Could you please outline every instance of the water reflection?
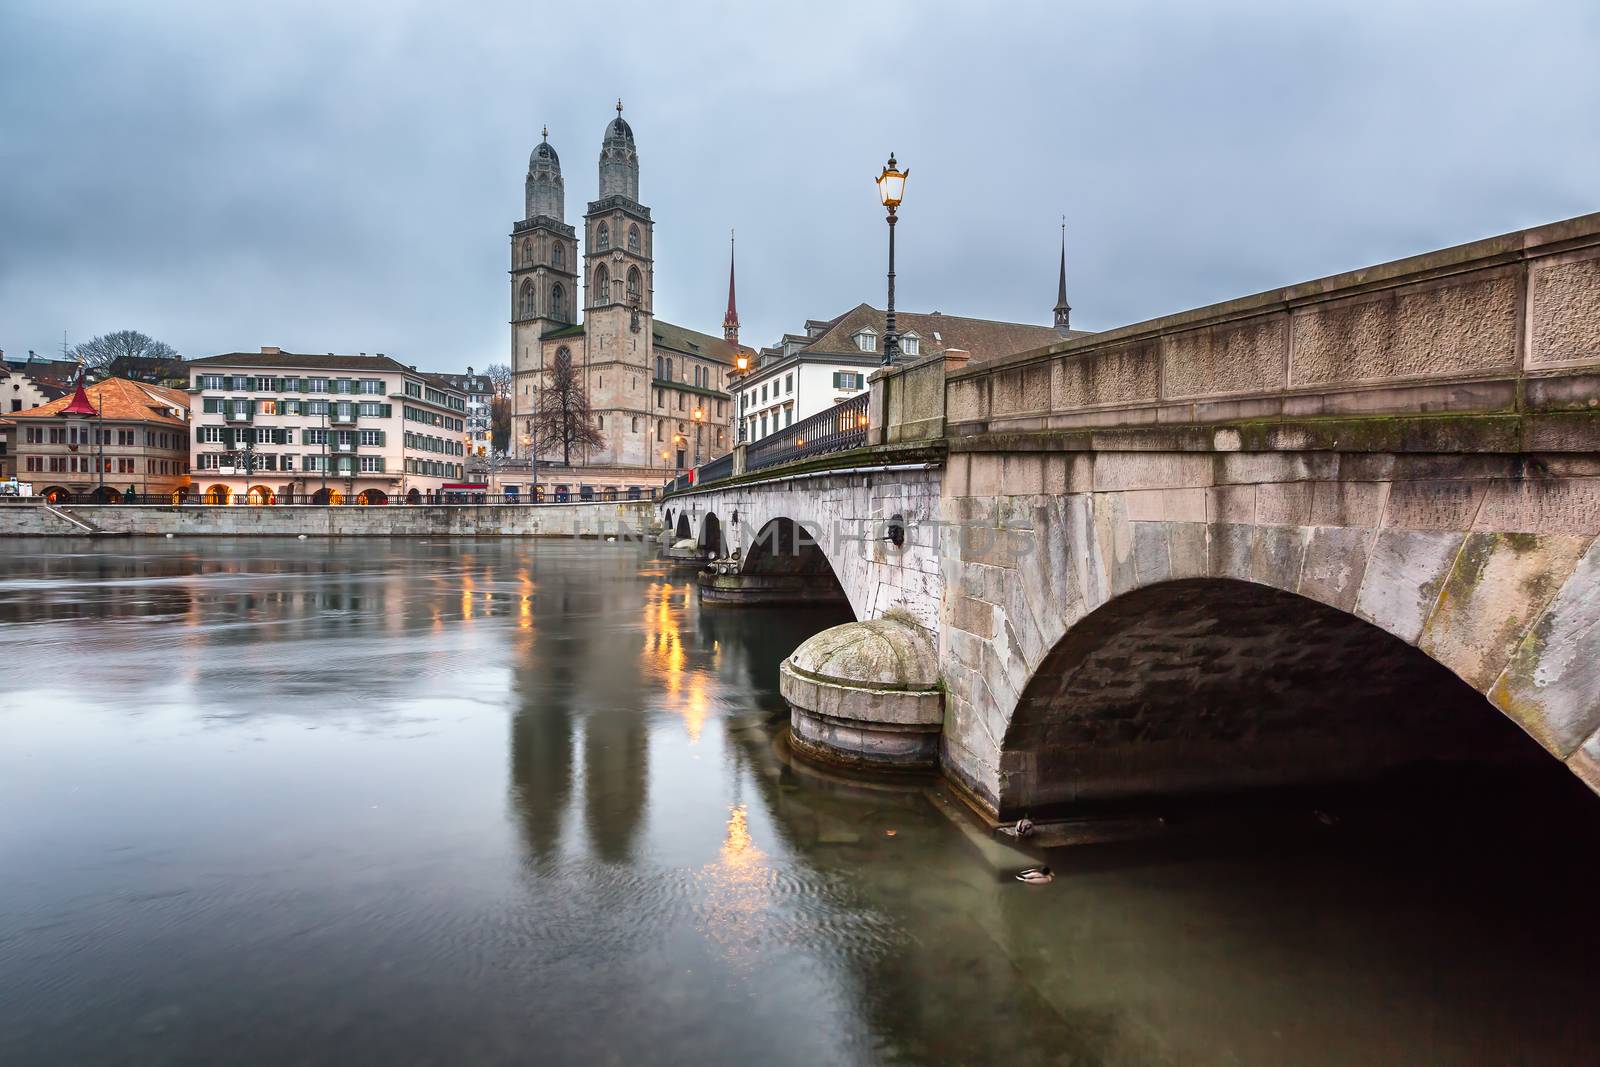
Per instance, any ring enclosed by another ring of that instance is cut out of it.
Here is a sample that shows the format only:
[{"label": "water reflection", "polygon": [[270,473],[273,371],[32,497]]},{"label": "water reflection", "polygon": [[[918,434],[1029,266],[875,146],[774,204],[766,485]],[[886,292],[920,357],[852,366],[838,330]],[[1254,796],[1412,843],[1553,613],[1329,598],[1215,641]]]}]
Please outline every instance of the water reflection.
[{"label": "water reflection", "polygon": [[1583,858],[1599,840],[1588,797],[1549,796],[1524,809],[1499,785],[1433,807],[1391,804],[1372,820],[1351,809],[1337,834],[1266,831],[1193,845],[1157,842],[1072,853],[1053,887],[1026,888],[920,789],[863,785],[788,762],[781,746],[776,664],[806,635],[843,620],[836,612],[701,609],[686,578],[625,546],[498,541],[370,542],[122,542],[105,555],[23,540],[0,560],[0,927],[0,1063],[542,1062],[1113,1063],[1583,1062],[1595,950]]}]

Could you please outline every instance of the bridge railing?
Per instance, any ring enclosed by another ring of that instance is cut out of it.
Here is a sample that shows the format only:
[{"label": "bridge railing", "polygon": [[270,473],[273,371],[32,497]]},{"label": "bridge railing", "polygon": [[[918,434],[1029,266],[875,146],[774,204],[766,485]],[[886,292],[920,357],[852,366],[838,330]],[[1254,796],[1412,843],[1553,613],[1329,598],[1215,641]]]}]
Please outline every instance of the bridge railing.
[{"label": "bridge railing", "polygon": [[995,431],[1028,432],[1334,417],[1495,413],[1582,407],[1593,386],[1576,381],[1600,368],[1600,298],[1600,214],[1593,214],[1163,317],[956,370],[946,375],[944,417],[950,436],[967,437]]},{"label": "bridge railing", "polygon": [[696,469],[695,478],[696,484],[701,484],[722,479],[730,476],[733,472],[734,461],[733,452],[703,464]]},{"label": "bridge railing", "polygon": [[867,442],[869,392],[861,394],[773,433],[749,445],[746,455],[745,470],[749,472],[805,458],[858,447]]}]

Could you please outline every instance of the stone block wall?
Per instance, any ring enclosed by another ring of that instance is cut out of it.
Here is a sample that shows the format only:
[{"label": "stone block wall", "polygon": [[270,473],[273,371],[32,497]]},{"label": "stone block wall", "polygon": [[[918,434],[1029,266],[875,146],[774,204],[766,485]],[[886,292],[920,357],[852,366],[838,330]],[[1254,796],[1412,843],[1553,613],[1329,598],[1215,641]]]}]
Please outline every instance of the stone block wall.
[{"label": "stone block wall", "polygon": [[[1033,738],[1011,735],[1020,706],[1043,699],[1031,685],[1054,648],[1098,610],[1144,588],[1186,579],[1235,580],[1293,593],[1363,620],[1423,652],[1480,693],[1600,791],[1600,629],[1593,625],[1600,603],[1600,440],[1593,451],[1529,463],[1525,456],[1391,453],[1086,450],[1031,453],[953,450],[947,463],[939,556],[946,594],[939,623],[947,694],[943,763],[985,804],[1005,810],[1041,796]],[[1074,796],[1094,796],[1115,781],[1138,781],[1128,767],[1103,767],[1068,785]]]},{"label": "stone block wall", "polygon": [[[290,505],[255,506],[243,505],[71,505],[60,509],[111,535],[166,536],[278,536],[403,537],[504,536],[587,537],[619,536],[628,531],[644,537],[653,527],[653,507],[649,501],[628,502],[509,505],[333,506]],[[82,536],[84,532],[35,505],[0,506],[0,535]]]}]

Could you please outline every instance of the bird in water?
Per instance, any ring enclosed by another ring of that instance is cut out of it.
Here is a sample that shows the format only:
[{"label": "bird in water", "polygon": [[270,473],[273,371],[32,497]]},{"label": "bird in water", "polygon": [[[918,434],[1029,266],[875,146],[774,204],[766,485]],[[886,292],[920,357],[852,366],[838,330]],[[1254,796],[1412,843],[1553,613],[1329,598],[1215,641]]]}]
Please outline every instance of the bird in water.
[{"label": "bird in water", "polygon": [[1014,831],[1015,835],[1020,838],[1031,836],[1034,831],[1034,824],[1030,817],[1025,815],[1015,823]]},{"label": "bird in water", "polygon": [[1029,885],[1039,885],[1048,884],[1053,881],[1054,874],[1048,866],[1041,866],[1025,869],[1016,875],[1017,880]]}]

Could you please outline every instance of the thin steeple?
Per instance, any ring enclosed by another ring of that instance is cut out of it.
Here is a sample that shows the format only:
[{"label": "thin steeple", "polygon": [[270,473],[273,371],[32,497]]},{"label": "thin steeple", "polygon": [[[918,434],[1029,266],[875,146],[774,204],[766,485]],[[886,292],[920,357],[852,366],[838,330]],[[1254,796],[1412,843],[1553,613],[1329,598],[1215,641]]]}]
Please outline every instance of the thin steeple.
[{"label": "thin steeple", "polygon": [[735,276],[735,244],[734,231],[730,228],[730,258],[728,300],[723,326],[725,339],[731,343],[737,345],[740,324],[736,307]]},{"label": "thin steeple", "polygon": [[1065,218],[1063,215],[1061,225],[1061,245],[1058,287],[1058,299],[1054,309],[1054,325],[1057,330],[1064,333],[1070,331],[1070,316],[1071,308],[1067,299],[1065,268]]}]

